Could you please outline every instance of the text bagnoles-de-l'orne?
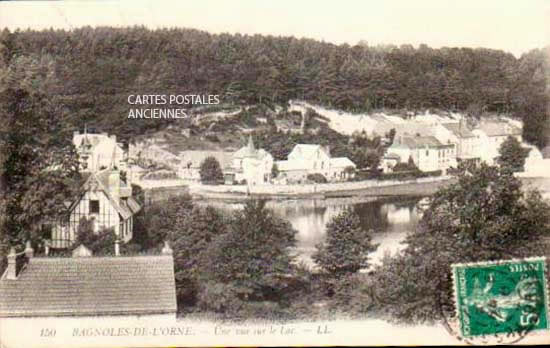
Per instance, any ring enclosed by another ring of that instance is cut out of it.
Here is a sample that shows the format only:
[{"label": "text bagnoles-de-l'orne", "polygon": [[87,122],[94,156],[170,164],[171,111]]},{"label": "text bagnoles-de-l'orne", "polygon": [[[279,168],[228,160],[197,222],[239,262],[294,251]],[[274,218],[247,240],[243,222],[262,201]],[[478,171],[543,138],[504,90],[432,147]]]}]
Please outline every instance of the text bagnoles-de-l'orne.
[{"label": "text bagnoles-de-l'orne", "polygon": [[[128,96],[128,103],[131,105],[156,105],[211,105],[220,103],[219,95],[201,95],[197,94],[179,95],[158,95],[154,94],[150,95],[132,95],[134,94]],[[137,119],[170,119],[187,118],[188,116],[184,108],[176,108],[172,107],[168,108],[142,108],[131,108],[129,111],[128,118]]]}]

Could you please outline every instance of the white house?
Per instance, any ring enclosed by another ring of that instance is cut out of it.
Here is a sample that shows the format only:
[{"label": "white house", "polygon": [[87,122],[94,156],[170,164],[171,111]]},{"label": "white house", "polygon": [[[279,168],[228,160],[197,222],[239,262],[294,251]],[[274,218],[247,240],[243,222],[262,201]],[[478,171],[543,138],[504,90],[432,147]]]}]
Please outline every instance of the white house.
[{"label": "white house", "polygon": [[503,120],[482,120],[478,126],[472,132],[476,137],[479,148],[479,153],[481,160],[486,162],[489,164],[494,164],[495,159],[499,156],[499,151],[500,147],[507,137],[511,136],[515,138],[520,142],[522,141],[522,129],[511,123]]},{"label": "white house", "polygon": [[77,131],[73,132],[73,144],[76,148],[80,161],[81,171],[97,171],[114,166],[119,169],[126,169],[126,155],[121,143],[116,142],[116,136],[105,133],[94,134],[88,133],[86,128],[83,134]]},{"label": "white house", "polygon": [[442,132],[436,132],[435,136],[443,143],[451,143],[455,145],[456,149],[456,158],[462,160],[469,160],[479,158],[479,146],[476,135],[466,126],[465,122],[461,119],[458,123],[444,123],[438,126],[448,131],[448,136],[442,136]]},{"label": "white house", "polygon": [[232,176],[234,181],[239,182],[245,180],[248,185],[256,185],[268,183],[271,181],[272,174],[271,174],[274,162],[272,155],[263,149],[256,149],[251,136],[249,136],[248,143],[233,154],[232,159],[231,167],[225,171],[225,175]]},{"label": "white house", "polygon": [[71,203],[64,218],[58,222],[43,225],[43,231],[52,248],[69,248],[75,240],[80,222],[83,218],[92,221],[95,232],[105,228],[112,228],[120,241],[127,242],[133,238],[133,217],[141,208],[132,196],[132,190],[129,185],[120,179],[120,171],[112,169],[106,169],[101,171],[89,173],[87,178],[78,197]]},{"label": "white house", "polygon": [[329,181],[341,181],[345,180],[352,174],[352,170],[356,168],[356,165],[346,157],[330,157],[330,148],[315,144],[297,144],[290,153],[287,160],[281,161],[276,161],[277,166],[281,176],[286,177],[288,182],[304,182],[309,174],[321,174]]},{"label": "white house", "polygon": [[438,139],[433,136],[422,136],[400,135],[395,137],[394,142],[387,150],[386,154],[383,159],[382,167],[391,172],[396,163],[407,163],[410,157],[419,170],[427,172],[440,170],[444,173],[451,167],[456,166],[456,156],[454,144],[449,143],[445,144],[441,143]]}]

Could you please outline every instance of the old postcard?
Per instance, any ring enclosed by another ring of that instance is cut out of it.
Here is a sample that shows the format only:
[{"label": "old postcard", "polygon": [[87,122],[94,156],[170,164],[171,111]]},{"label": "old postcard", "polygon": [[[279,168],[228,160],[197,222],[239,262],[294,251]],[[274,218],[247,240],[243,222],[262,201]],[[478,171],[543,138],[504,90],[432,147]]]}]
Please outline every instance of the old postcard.
[{"label": "old postcard", "polygon": [[549,344],[550,340],[550,26],[549,1],[462,0],[320,1],[245,1],[85,0],[81,1],[0,1],[0,347],[327,346]]}]

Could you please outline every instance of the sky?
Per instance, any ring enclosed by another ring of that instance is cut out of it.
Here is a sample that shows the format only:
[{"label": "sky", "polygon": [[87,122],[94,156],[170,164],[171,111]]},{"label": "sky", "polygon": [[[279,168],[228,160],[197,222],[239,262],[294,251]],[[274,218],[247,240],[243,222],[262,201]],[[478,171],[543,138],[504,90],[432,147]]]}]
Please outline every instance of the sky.
[{"label": "sky", "polygon": [[347,43],[352,45],[362,40],[370,45],[387,44],[411,44],[416,47],[423,43],[435,48],[444,47],[482,47],[505,50],[512,53],[518,57],[529,50],[550,45],[550,0],[339,0],[280,0],[276,1],[258,0],[241,0],[237,1],[211,0],[190,1],[186,0],[74,0],[70,1],[0,1],[0,28],[17,29],[77,28],[83,26],[124,26],[143,25],[150,28],[171,27],[184,27],[205,30],[212,33],[228,32],[233,33],[304,37],[340,44]]}]

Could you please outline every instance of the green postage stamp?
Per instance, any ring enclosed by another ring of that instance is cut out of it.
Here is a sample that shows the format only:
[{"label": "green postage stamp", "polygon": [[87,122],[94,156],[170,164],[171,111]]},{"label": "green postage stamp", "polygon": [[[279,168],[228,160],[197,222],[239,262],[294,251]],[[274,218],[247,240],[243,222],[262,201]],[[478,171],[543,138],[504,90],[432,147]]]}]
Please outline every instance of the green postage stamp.
[{"label": "green postage stamp", "polygon": [[545,258],[527,258],[529,259],[484,262],[468,264],[453,264],[452,268],[456,308],[462,337],[471,337],[502,334],[524,333],[530,331],[546,329],[550,328],[548,314],[548,291]]}]

